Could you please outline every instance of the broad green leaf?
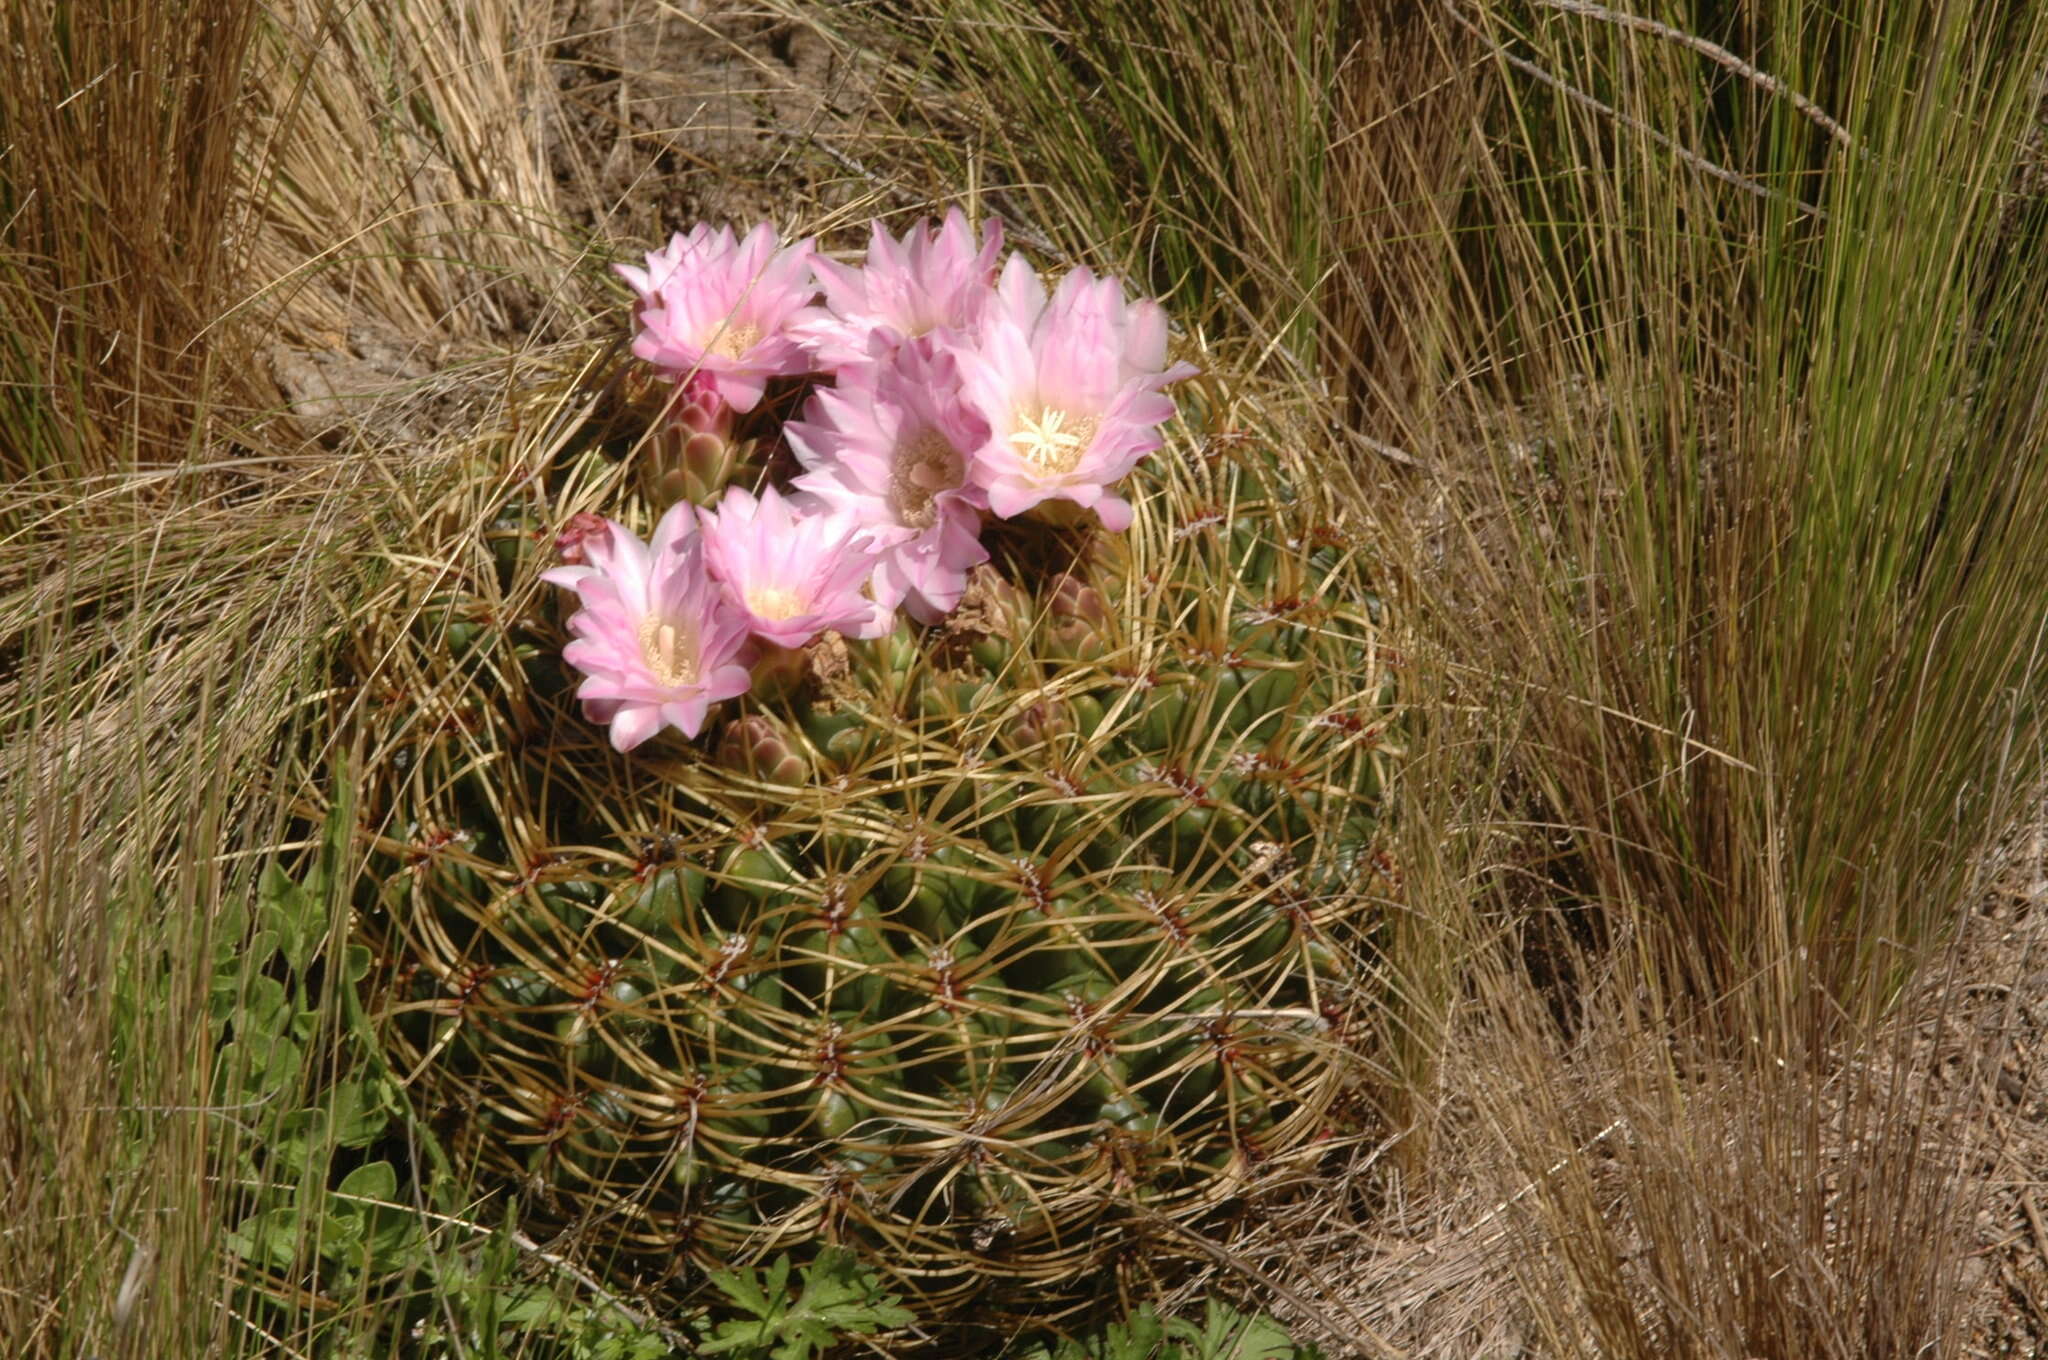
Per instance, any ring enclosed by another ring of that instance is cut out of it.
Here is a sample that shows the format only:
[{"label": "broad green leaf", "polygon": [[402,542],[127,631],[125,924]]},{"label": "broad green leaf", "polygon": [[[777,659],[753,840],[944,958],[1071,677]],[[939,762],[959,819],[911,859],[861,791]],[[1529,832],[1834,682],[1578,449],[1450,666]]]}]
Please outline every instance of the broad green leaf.
[{"label": "broad green leaf", "polygon": [[1276,1320],[1264,1315],[1248,1315],[1212,1298],[1206,1304],[1203,1322],[1199,1327],[1187,1320],[1177,1319],[1167,1326],[1169,1337],[1193,1345],[1195,1360],[1293,1360],[1304,1353]]},{"label": "broad green leaf", "polygon": [[712,1277],[715,1285],[752,1317],[720,1322],[710,1338],[699,1345],[699,1354],[739,1353],[750,1358],[766,1355],[775,1360],[805,1360],[850,1338],[909,1324],[915,1317],[884,1292],[872,1274],[860,1272],[851,1253],[830,1248],[805,1270],[799,1297],[788,1300],[789,1257],[780,1256],[760,1281],[752,1270],[718,1272]]},{"label": "broad green leaf", "polygon": [[345,1177],[338,1188],[340,1194],[372,1200],[393,1201],[397,1192],[397,1175],[390,1162],[381,1160],[357,1167]]},{"label": "broad green leaf", "polygon": [[303,974],[313,954],[328,932],[324,895],[316,896],[301,889],[274,860],[264,869],[258,888],[259,913],[262,924],[277,935],[277,947],[295,973]]},{"label": "broad green leaf", "polygon": [[332,1090],[328,1107],[331,1135],[336,1146],[354,1148],[368,1145],[382,1135],[389,1119],[377,1092],[366,1081],[348,1081],[339,1084]]},{"label": "broad green leaf", "polygon": [[276,1035],[283,1031],[289,1019],[289,1004],[285,986],[275,978],[259,975],[248,979],[242,991],[239,1007],[230,1018],[243,1035]]},{"label": "broad green leaf", "polygon": [[244,938],[250,925],[246,904],[239,900],[232,900],[222,906],[211,923],[212,955],[218,970],[224,968],[233,971],[233,967],[243,955]]},{"label": "broad green leaf", "polygon": [[251,1215],[227,1235],[228,1249],[242,1259],[262,1264],[273,1269],[284,1269],[292,1264],[298,1253],[300,1225],[297,1208],[291,1206],[277,1206]]}]

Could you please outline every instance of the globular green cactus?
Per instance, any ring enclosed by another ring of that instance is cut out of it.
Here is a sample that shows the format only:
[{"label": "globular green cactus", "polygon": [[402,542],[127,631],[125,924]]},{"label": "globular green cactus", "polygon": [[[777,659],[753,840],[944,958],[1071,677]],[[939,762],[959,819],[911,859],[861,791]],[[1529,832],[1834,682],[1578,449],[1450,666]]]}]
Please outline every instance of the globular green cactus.
[{"label": "globular green cactus", "polygon": [[[1386,893],[1371,864],[1391,689],[1366,608],[1366,570],[1308,480],[1290,488],[1280,456],[1251,440],[1170,450],[1135,478],[1138,520],[1127,534],[1006,525],[964,606],[942,626],[811,648],[800,681],[729,707],[695,744],[672,736],[620,757],[581,714],[561,665],[558,603],[535,579],[551,561],[546,529],[503,536],[518,552],[418,552],[401,558],[422,603],[361,649],[407,715],[374,747],[368,804],[376,870],[359,914],[391,966],[373,1009],[413,1089],[464,1151],[527,1189],[526,1209],[644,1281],[836,1242],[855,1246],[934,1312],[989,1289],[1057,1298],[1162,1219],[1189,1220],[1321,1155],[1340,1121],[1349,1046],[1373,1012],[1360,965]],[[510,518],[555,527],[537,495]],[[443,617],[470,624],[458,649],[436,624]]]}]

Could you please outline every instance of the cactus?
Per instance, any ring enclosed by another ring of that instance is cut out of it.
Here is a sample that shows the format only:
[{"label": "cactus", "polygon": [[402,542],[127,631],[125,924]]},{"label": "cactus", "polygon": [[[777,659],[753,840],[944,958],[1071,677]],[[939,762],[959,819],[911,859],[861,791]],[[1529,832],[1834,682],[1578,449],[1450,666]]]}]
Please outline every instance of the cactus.
[{"label": "cactus", "polygon": [[[643,441],[598,418],[541,460],[515,436],[479,441],[473,485],[500,488],[484,513],[425,523],[443,538],[394,555],[395,605],[357,653],[372,696],[364,805],[372,853],[358,918],[388,964],[373,1010],[400,1069],[466,1155],[525,1188],[528,1214],[570,1228],[595,1261],[665,1278],[834,1243],[856,1248],[936,1317],[966,1299],[1027,1287],[1037,1304],[1073,1291],[1159,1219],[1187,1221],[1322,1156],[1353,1078],[1345,1059],[1370,1010],[1357,962],[1376,921],[1375,816],[1391,690],[1367,608],[1369,582],[1312,480],[1253,439],[1218,437],[1145,465],[1091,510],[1018,484],[1029,517],[989,526],[962,600],[935,625],[764,651],[747,696],[621,756],[604,738],[605,700],[579,700],[561,659],[564,610],[538,581],[544,568],[602,550],[590,520],[551,509],[617,477],[613,458],[637,457],[645,499],[625,515],[644,533],[668,500],[718,488],[669,486]],[[720,448],[767,448],[765,439],[716,412]],[[669,429],[703,420],[662,410]]]},{"label": "cactus", "polygon": [[1005,553],[950,626],[845,645],[837,674],[735,709],[702,754],[678,742],[624,764],[578,713],[534,576],[547,563],[539,543],[510,572],[477,571],[467,616],[517,619],[451,654],[422,626],[371,645],[398,648],[447,701],[438,729],[389,747],[376,791],[390,822],[376,842],[382,882],[364,917],[398,967],[381,1013],[403,1069],[441,1102],[466,1149],[538,1191],[532,1208],[668,1271],[836,1241],[862,1248],[934,1310],[1008,1279],[1045,1294],[1099,1266],[1135,1212],[1197,1217],[1279,1167],[1314,1159],[1344,1082],[1344,1032],[1364,1015],[1340,932],[1369,924],[1377,729],[1388,701],[1350,554],[1315,544],[1308,508],[1273,498],[1243,452],[1191,473],[1166,463],[1128,540],[1067,535],[1070,570],[1046,574]]}]

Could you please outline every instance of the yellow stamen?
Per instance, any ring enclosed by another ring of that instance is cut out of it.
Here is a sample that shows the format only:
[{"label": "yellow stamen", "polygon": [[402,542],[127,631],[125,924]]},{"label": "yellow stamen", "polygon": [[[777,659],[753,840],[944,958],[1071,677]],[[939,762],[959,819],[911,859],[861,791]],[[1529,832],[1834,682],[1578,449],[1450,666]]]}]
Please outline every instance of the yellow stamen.
[{"label": "yellow stamen", "polygon": [[757,618],[777,622],[786,620],[806,612],[804,600],[791,590],[770,586],[758,586],[745,591],[745,600],[748,608]]},{"label": "yellow stamen", "polygon": [[887,499],[902,525],[927,530],[936,522],[937,513],[933,500],[938,492],[960,487],[965,477],[964,461],[950,442],[936,430],[927,427],[896,447],[891,465]]},{"label": "yellow stamen", "polygon": [[639,640],[644,660],[650,673],[659,684],[672,688],[697,684],[699,670],[696,638],[689,629],[657,616],[648,616],[640,625]]},{"label": "yellow stamen", "polygon": [[1075,415],[1059,408],[1044,407],[1034,416],[1017,412],[1017,428],[1009,437],[1020,457],[1042,476],[1064,476],[1074,471],[1092,443],[1098,430],[1099,418],[1094,415]]},{"label": "yellow stamen", "polygon": [[761,341],[762,334],[758,327],[742,323],[728,323],[714,336],[707,347],[708,352],[732,359],[739,359]]}]

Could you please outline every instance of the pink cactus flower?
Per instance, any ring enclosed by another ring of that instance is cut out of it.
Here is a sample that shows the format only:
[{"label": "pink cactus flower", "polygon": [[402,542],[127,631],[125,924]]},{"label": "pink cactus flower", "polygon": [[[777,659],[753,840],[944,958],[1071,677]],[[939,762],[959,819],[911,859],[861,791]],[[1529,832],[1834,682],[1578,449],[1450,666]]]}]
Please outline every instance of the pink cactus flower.
[{"label": "pink cactus flower", "polygon": [[758,499],[739,487],[729,488],[717,510],[700,511],[707,568],[722,583],[755,636],[782,649],[800,648],[826,629],[857,637],[877,636],[885,628],[887,615],[862,593],[873,566],[869,549],[855,541],[858,527],[853,520],[804,498],[785,499],[771,486]]},{"label": "pink cactus flower", "polygon": [[954,359],[905,347],[889,362],[847,372],[836,389],[817,392],[810,406],[811,423],[790,421],[784,432],[807,472],[793,484],[853,520],[876,555],[871,590],[884,613],[903,607],[921,623],[935,623],[959,604],[971,568],[990,557],[979,541],[984,494],[966,480],[967,457],[987,440],[987,425],[960,402]]},{"label": "pink cactus flower", "polygon": [[635,748],[667,724],[693,738],[702,730],[710,704],[746,693],[750,672],[738,661],[747,642],[747,625],[706,571],[693,507],[682,503],[665,514],[648,545],[616,522],[607,522],[608,542],[598,551],[594,539],[583,539],[584,564],[558,567],[543,574],[543,579],[575,591],[583,607],[567,621],[574,638],[564,650],[564,659],[585,676],[576,692],[589,719],[609,723],[611,743],[621,753]]},{"label": "pink cactus flower", "polygon": [[1078,268],[1063,279],[1049,301],[1037,273],[1019,256],[1011,257],[975,343],[956,347],[966,402],[988,423],[990,435],[970,461],[969,477],[986,491],[991,511],[1012,518],[1049,499],[1064,499],[1095,511],[1106,530],[1121,531],[1132,521],[1131,505],[1109,489],[1163,442],[1160,427],[1176,410],[1161,388],[1195,374],[1192,364],[1166,365],[1167,329],[1164,311],[1155,300],[1125,301],[1120,281]]},{"label": "pink cactus flower", "polygon": [[694,374],[704,378],[734,410],[744,413],[757,406],[771,377],[809,372],[812,358],[795,332],[818,315],[812,305],[818,289],[811,268],[813,242],[809,239],[781,248],[774,227],[762,222],[738,242],[729,227],[696,226],[688,236],[676,235],[665,250],[647,255],[645,267],[615,265],[639,298],[636,311],[640,327],[632,348],[639,357],[678,377]]},{"label": "pink cactus flower", "polygon": [[1003,243],[1000,222],[986,221],[978,248],[963,212],[954,207],[935,233],[927,220],[913,225],[899,238],[891,238],[879,221],[874,223],[864,266],[854,267],[817,256],[812,263],[825,297],[825,313],[802,327],[823,368],[838,369],[888,355],[900,345],[950,331],[968,331],[976,325],[993,298],[994,270]]}]

